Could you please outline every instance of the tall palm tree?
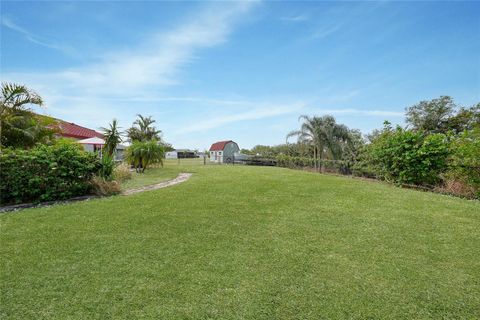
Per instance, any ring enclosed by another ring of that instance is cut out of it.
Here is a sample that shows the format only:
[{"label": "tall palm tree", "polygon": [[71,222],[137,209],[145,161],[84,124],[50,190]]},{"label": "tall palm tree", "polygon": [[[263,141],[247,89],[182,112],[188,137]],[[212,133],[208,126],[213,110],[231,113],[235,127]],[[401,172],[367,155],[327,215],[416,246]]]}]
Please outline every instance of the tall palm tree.
[{"label": "tall palm tree", "polygon": [[27,137],[33,133],[19,128],[17,128],[11,120],[19,121],[19,117],[31,116],[30,109],[28,106],[32,104],[42,106],[43,102],[42,98],[37,93],[23,85],[13,83],[3,82],[1,86],[0,105],[0,150],[2,143],[2,125],[12,126],[12,128],[16,128],[24,133]]},{"label": "tall palm tree", "polygon": [[132,127],[127,130],[127,135],[131,141],[149,141],[153,139],[161,142],[161,130],[157,130],[152,124],[156,122],[151,116],[145,117],[139,114],[137,114],[138,119],[134,122]]},{"label": "tall palm tree", "polygon": [[303,119],[303,122],[301,126],[300,130],[295,130],[288,133],[286,137],[287,143],[289,138],[296,136],[299,143],[303,144],[312,145],[313,149],[315,162],[314,161],[315,171],[317,168],[317,159],[318,149],[322,148],[321,143],[319,140],[318,129],[318,121],[317,117],[310,117],[306,115],[299,116],[299,121]]},{"label": "tall palm tree", "polygon": [[292,131],[287,135],[286,139],[296,136],[299,143],[308,144],[313,146],[315,169],[318,168],[317,160],[328,158],[336,160],[341,158],[345,145],[349,143],[350,139],[349,128],[342,124],[337,124],[334,117],[329,115],[321,116],[322,117],[316,116],[311,117],[306,115],[299,116],[299,121],[304,120],[299,130]]},{"label": "tall palm tree", "polygon": [[101,129],[103,132],[105,140],[105,145],[104,150],[106,154],[111,157],[114,153],[118,144],[122,142],[121,132],[119,130],[120,128],[116,119],[113,119],[111,124],[110,122],[109,127],[110,128],[106,128],[102,127]]}]

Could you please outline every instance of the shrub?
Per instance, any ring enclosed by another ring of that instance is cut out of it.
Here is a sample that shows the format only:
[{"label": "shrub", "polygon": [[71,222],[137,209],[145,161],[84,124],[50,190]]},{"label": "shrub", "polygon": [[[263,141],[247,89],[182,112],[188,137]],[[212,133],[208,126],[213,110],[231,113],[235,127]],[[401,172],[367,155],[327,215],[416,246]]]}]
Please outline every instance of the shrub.
[{"label": "shrub", "polygon": [[469,131],[466,131],[453,140],[451,148],[451,153],[449,169],[447,175],[447,180],[453,180],[466,185],[464,190],[471,190],[471,192],[480,198],[480,127]]},{"label": "shrub", "polygon": [[132,173],[129,165],[125,163],[122,163],[115,167],[113,175],[115,180],[120,182],[128,180],[132,178]]},{"label": "shrub", "polygon": [[115,162],[114,161],[113,156],[104,153],[100,161],[101,165],[99,170],[98,173],[99,176],[106,180],[112,180],[115,166]]},{"label": "shrub", "polygon": [[91,180],[91,184],[93,188],[93,192],[97,195],[103,196],[112,195],[120,193],[121,189],[120,190],[120,185],[117,181],[105,179],[105,178],[97,176],[96,176]]},{"label": "shrub", "polygon": [[395,130],[386,127],[379,136],[377,136],[367,148],[367,158],[377,177],[397,183],[405,184],[426,185],[436,185],[441,179],[441,174],[447,170],[447,162],[449,151],[448,138],[443,134],[435,134],[425,135],[425,133],[406,130],[399,127]]},{"label": "shrub", "polygon": [[0,154],[0,203],[5,204],[10,203],[33,202],[58,200],[86,194],[91,191],[90,180],[101,166],[95,154],[84,152],[78,144],[67,141],[60,141],[53,146],[40,145],[28,150],[10,149],[4,149]]}]

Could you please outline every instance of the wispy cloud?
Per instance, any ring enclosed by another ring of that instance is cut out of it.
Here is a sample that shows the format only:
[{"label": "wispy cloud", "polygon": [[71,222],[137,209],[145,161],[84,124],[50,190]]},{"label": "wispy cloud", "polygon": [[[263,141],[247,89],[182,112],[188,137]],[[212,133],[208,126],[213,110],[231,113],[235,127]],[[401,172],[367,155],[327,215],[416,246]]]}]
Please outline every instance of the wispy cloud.
[{"label": "wispy cloud", "polygon": [[[153,32],[145,42],[132,45],[135,49],[104,53],[101,60],[88,65],[47,73],[13,74],[5,75],[15,79],[22,78],[41,84],[47,83],[50,89],[53,85],[57,92],[64,92],[75,95],[100,97],[111,96],[124,96],[139,95],[139,89],[143,94],[150,90],[158,91],[162,87],[178,83],[176,76],[179,69],[194,60],[196,54],[199,49],[211,47],[226,41],[233,27],[244,13],[248,12],[254,4],[253,2],[243,2],[227,6],[223,6],[221,10],[210,7],[194,16],[190,17],[187,22],[168,32]],[[26,31],[17,30],[28,35]],[[12,26],[7,19],[6,23]]]},{"label": "wispy cloud", "polygon": [[[301,109],[305,107],[306,103],[298,102],[286,105],[262,104],[252,108],[250,103],[243,108],[232,114],[216,116],[197,122],[191,124],[186,126],[179,131],[178,134],[188,134],[194,132],[204,131],[224,126],[232,123],[250,120],[257,120],[274,117],[287,114],[299,113]],[[248,111],[238,111],[248,108]]]},{"label": "wispy cloud", "polygon": [[382,110],[366,110],[350,108],[345,108],[347,109],[319,109],[319,113],[318,111],[316,112],[321,114],[342,115],[356,115],[377,116],[384,116],[401,117],[405,116],[403,112],[390,111]]},{"label": "wispy cloud", "polygon": [[281,19],[282,21],[291,22],[299,22],[308,21],[309,19],[309,17],[305,14],[300,14],[302,15],[298,15],[286,17],[282,17]]},{"label": "wispy cloud", "polygon": [[52,49],[57,50],[69,55],[76,55],[77,53],[75,49],[69,46],[64,44],[60,44],[52,40],[46,39],[47,38],[35,34],[31,32],[20,26],[9,18],[5,16],[0,16],[0,25],[1,25],[9,29],[21,34],[29,41],[35,44]]}]

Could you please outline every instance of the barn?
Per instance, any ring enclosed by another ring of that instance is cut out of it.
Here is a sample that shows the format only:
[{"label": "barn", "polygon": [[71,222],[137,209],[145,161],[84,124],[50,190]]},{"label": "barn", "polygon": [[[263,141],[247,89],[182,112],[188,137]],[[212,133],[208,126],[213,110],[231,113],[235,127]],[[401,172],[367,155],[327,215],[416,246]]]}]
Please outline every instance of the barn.
[{"label": "barn", "polygon": [[239,148],[237,143],[231,140],[224,141],[219,141],[212,144],[209,151],[210,155],[210,161],[218,163],[233,163],[235,153],[238,153],[240,149]]}]

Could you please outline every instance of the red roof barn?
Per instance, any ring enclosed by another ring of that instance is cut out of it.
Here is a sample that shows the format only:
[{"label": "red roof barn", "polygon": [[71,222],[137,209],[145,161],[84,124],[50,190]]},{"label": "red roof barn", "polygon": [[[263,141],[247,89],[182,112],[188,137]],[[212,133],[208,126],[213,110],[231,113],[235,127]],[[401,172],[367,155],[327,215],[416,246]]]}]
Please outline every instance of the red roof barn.
[{"label": "red roof barn", "polygon": [[239,148],[237,143],[231,140],[224,141],[219,141],[212,144],[209,151],[210,155],[210,161],[214,162],[223,163],[230,163],[234,162],[235,158],[235,153],[239,153]]}]

